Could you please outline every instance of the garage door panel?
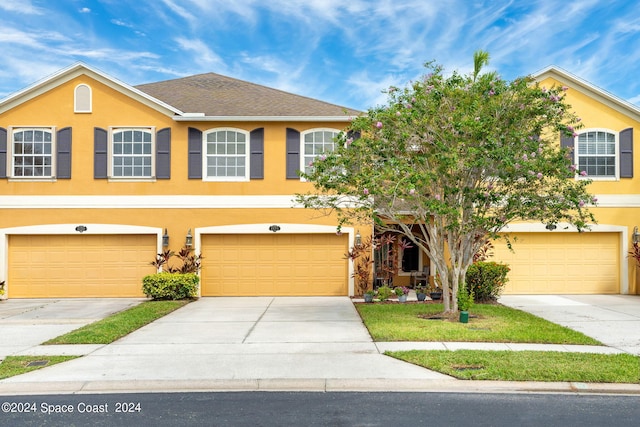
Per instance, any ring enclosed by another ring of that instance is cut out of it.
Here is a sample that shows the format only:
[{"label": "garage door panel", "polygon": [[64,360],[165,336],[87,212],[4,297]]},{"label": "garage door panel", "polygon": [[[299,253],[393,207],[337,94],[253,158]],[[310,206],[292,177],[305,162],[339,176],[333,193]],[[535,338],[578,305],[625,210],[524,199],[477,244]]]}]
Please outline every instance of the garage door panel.
[{"label": "garage door panel", "polygon": [[156,270],[148,264],[156,256],[156,237],[152,235],[36,235],[32,236],[18,235],[9,237],[9,273],[8,278],[10,298],[86,297],[142,297],[141,281],[144,276]]},{"label": "garage door panel", "polygon": [[509,264],[511,270],[508,275],[509,281],[505,289],[505,294],[564,294],[620,293],[619,233],[597,233],[593,232],[575,233],[516,233],[511,236],[516,237],[512,252],[507,249],[503,242],[496,242],[494,259]]},{"label": "garage door panel", "polygon": [[[241,296],[260,295],[347,295],[347,284],[348,266],[343,257],[347,250],[346,236],[325,235],[279,235],[270,234],[266,235],[202,235],[202,252],[204,257],[202,273],[202,296],[236,295]],[[208,256],[211,252],[216,256]]]}]

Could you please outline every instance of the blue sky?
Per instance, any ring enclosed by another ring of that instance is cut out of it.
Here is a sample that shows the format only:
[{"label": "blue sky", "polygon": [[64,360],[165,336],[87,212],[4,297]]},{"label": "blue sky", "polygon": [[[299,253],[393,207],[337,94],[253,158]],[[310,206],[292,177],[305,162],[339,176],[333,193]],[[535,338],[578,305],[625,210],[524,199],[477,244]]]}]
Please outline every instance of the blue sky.
[{"label": "blue sky", "polygon": [[640,9],[633,0],[213,0],[0,0],[0,51],[4,55],[0,67],[0,97],[4,97],[78,61],[82,61],[132,85],[176,78],[206,72],[218,73],[361,110],[386,102],[381,91],[391,85],[403,86],[424,73],[423,63],[433,59],[449,70],[470,71],[474,50],[483,49],[491,53],[490,70],[497,70],[506,80],[533,73],[550,65],[556,65],[627,101],[640,105]]}]

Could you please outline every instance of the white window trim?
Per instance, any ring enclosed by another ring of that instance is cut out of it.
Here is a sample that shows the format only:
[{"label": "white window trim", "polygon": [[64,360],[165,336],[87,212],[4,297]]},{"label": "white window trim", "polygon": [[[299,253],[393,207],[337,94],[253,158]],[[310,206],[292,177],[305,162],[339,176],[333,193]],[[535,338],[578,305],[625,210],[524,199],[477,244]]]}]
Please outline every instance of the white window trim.
[{"label": "white window trim", "polygon": [[[8,126],[7,131],[7,176],[9,177],[9,181],[32,182],[47,182],[56,181],[57,159],[57,134],[55,126],[44,126],[40,125],[34,126],[28,125],[26,126]],[[50,131],[52,135],[51,146],[51,155],[52,161],[51,168],[51,176],[45,177],[20,177],[14,176],[14,155],[13,151],[14,139],[13,135],[15,131],[28,130],[30,129],[37,129]]]},{"label": "white window trim", "polygon": [[[155,182],[156,145],[156,130],[155,126],[113,126],[108,128],[108,181],[127,182],[142,182],[146,181]],[[143,130],[151,132],[151,176],[135,177],[131,176],[121,177],[113,175],[113,134],[117,131],[124,131],[127,130]]]},{"label": "white window trim", "polygon": [[[581,129],[574,138],[574,163],[576,167],[579,165],[578,140],[579,135],[591,132],[603,132],[613,134],[615,139],[615,149],[616,151],[614,156],[615,166],[615,176],[588,176],[583,177],[578,174],[576,176],[576,180],[587,179],[594,181],[620,181],[620,149],[619,132],[605,128],[589,128],[587,129]],[[583,157],[590,157],[587,155],[583,155]]]},{"label": "white window trim", "polygon": [[[327,131],[336,133],[336,138],[340,134],[341,130],[333,128],[328,128],[324,127],[322,128],[316,128],[305,130],[300,133],[300,146],[299,150],[300,154],[300,161],[299,170],[303,172],[305,171],[308,162],[305,161],[305,135],[311,133],[315,132],[322,131],[322,132]],[[302,176],[300,180],[306,183],[306,181]],[[335,148],[335,141],[334,143],[334,150]]]},{"label": "white window trim", "polygon": [[[217,128],[212,128],[203,132],[202,145],[202,171],[203,181],[208,182],[246,182],[250,181],[250,159],[251,147],[250,132],[240,128],[228,127],[221,127]],[[240,176],[226,177],[208,176],[207,159],[208,156],[207,151],[207,135],[218,131],[230,131],[243,134],[245,135],[245,173],[244,177]]]},{"label": "white window trim", "polygon": [[[90,86],[86,84],[82,83],[81,83],[74,88],[74,113],[92,113],[92,90]],[[81,87],[85,87],[88,89],[89,101],[89,108],[85,110],[83,109],[79,109],[78,106],[78,89]]]}]

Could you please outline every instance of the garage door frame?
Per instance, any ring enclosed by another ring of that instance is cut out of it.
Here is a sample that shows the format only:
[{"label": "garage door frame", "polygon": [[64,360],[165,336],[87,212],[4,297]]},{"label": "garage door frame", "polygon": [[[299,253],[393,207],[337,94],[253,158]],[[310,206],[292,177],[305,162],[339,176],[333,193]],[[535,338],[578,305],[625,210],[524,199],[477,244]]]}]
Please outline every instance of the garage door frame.
[{"label": "garage door frame", "polygon": [[[220,226],[203,227],[194,229],[194,241],[196,254],[201,254],[201,236],[211,234],[271,234],[275,233],[280,234],[336,234],[336,226],[292,223],[262,223],[258,224],[239,224]],[[354,293],[353,263],[348,262],[348,295],[353,297]],[[355,240],[355,231],[353,227],[342,227],[340,231],[348,236],[348,248],[353,247]]]},{"label": "garage door frame", "polygon": [[[619,233],[619,261],[620,269],[619,273],[620,279],[620,294],[629,294],[629,283],[627,255],[629,251],[629,235],[628,227],[616,225],[598,224],[591,225],[589,231],[583,231],[587,233]],[[540,223],[536,224],[532,223],[521,223],[517,224],[511,224],[504,228],[500,233],[517,233],[521,232],[536,233],[577,233],[576,228],[568,223],[558,223],[556,229],[551,231],[547,229],[545,224]]]},{"label": "garage door frame", "polygon": [[[7,280],[8,270],[9,236],[14,235],[77,235],[81,234],[94,235],[143,234],[150,235],[155,235],[157,244],[156,253],[162,253],[162,239],[163,229],[155,227],[125,225],[109,224],[47,224],[45,225],[38,225],[8,228],[0,229],[0,280]],[[7,281],[5,289],[6,293],[0,297],[6,300],[10,295],[10,288],[11,284]]]}]

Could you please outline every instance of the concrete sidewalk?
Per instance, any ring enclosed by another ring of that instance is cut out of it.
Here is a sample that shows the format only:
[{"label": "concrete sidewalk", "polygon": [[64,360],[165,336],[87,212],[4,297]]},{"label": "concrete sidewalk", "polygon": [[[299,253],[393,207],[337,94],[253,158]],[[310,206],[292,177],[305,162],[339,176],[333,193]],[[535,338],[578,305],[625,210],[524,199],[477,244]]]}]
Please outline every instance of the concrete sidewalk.
[{"label": "concrete sidewalk", "polygon": [[525,311],[550,321],[580,332],[597,340],[610,347],[632,354],[640,355],[640,295],[509,295],[499,298],[502,304]]},{"label": "concrete sidewalk", "polygon": [[[467,343],[374,343],[362,323],[350,299],[337,297],[275,297],[252,298],[202,298],[109,345],[91,346],[31,346],[13,353],[28,355],[86,354],[84,357],[19,376],[0,381],[0,394],[74,393],[205,390],[422,391],[574,391],[640,393],[640,385],[616,385],[552,383],[472,382],[459,380],[385,356],[381,353],[388,350],[417,349],[444,349],[453,350],[461,348],[494,349],[513,351],[526,350],[583,351],[607,353],[623,351],[607,347],[516,344]],[[129,300],[122,304],[134,304],[139,301]]]}]

